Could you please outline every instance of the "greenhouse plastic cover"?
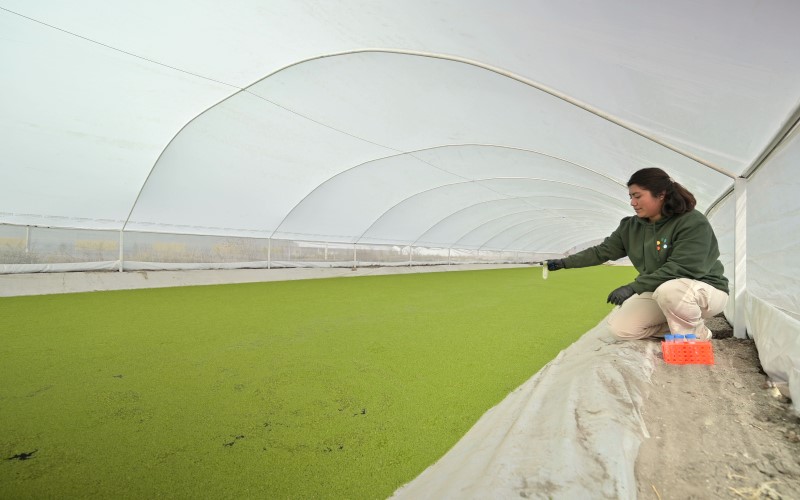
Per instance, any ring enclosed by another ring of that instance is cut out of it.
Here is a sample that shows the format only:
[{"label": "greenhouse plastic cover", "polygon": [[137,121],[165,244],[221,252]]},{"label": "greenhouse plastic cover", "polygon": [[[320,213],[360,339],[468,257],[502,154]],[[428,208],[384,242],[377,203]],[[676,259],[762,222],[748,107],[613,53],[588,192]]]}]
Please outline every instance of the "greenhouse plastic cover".
[{"label": "greenhouse plastic cover", "polygon": [[442,55],[473,61],[554,88],[739,175],[746,170],[790,115],[798,101],[797,9],[792,3],[722,2],[625,2],[505,3],[502,7],[486,2],[244,2],[240,3],[150,2],[28,2],[4,0],[0,12],[3,105],[4,181],[0,187],[0,221],[8,224],[306,238],[320,241],[418,243],[445,246],[557,251],[607,235],[629,211],[625,182],[634,169],[660,165],[689,186],[705,209],[731,186],[730,179],[627,130],[514,78],[460,61],[370,49],[374,48]]},{"label": "greenhouse plastic cover", "polygon": [[732,292],[726,316],[742,312],[767,374],[800,395],[800,271],[800,228],[798,106],[800,102],[800,3],[792,1],[508,1],[414,1],[76,2],[0,0],[0,132],[3,138],[0,192],[0,247],[22,241],[27,233],[46,230],[103,251],[83,262],[0,260],[0,272],[157,268],[227,267],[229,263],[184,259],[144,262],[121,255],[126,247],[154,234],[252,242],[254,257],[240,257],[240,267],[259,267],[282,241],[307,241],[341,254],[374,245],[414,247],[454,251],[524,252],[537,258],[560,255],[605,237],[630,213],[625,182],[641,167],[660,166],[692,191],[716,230]]}]

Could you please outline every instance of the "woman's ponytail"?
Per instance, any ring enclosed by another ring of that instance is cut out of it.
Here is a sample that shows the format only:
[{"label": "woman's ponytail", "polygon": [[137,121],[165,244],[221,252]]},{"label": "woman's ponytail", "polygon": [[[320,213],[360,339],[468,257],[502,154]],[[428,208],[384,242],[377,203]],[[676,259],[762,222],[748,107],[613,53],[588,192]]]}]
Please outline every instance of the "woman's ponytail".
[{"label": "woman's ponytail", "polygon": [[680,184],[670,179],[670,185],[666,191],[664,203],[662,207],[662,215],[667,216],[686,213],[694,209],[696,205],[696,200],[693,194]]}]

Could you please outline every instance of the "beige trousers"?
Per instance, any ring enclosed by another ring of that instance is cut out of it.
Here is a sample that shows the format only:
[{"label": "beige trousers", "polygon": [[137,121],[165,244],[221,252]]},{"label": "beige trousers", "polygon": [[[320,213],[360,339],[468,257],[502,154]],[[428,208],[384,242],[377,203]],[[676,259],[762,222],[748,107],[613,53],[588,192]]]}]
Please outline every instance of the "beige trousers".
[{"label": "beige trousers", "polygon": [[620,339],[630,340],[663,335],[668,333],[695,334],[699,340],[711,339],[711,332],[705,325],[703,319],[712,317],[723,311],[728,299],[728,294],[702,282],[686,278],[681,278],[668,281],[659,286],[654,292],[647,292],[633,295],[620,306],[614,309],[608,319],[612,333]]}]

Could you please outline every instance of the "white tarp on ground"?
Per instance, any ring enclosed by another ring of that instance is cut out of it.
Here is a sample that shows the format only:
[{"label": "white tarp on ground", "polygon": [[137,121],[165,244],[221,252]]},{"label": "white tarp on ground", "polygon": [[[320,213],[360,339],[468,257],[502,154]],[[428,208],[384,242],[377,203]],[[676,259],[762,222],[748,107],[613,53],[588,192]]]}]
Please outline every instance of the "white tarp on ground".
[{"label": "white tarp on ground", "polygon": [[574,498],[636,499],[637,489],[634,466],[640,444],[648,435],[641,412],[650,387],[649,380],[654,367],[657,343],[615,341],[603,320],[495,407],[487,412],[448,453],[414,480],[397,491],[393,498],[403,499]]}]

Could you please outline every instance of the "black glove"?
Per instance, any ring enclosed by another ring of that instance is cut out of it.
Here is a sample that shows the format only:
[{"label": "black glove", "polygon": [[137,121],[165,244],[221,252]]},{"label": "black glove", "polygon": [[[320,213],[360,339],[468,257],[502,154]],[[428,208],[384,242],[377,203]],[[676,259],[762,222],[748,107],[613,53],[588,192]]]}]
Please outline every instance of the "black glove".
[{"label": "black glove", "polygon": [[634,290],[628,285],[624,285],[616,289],[610,293],[607,299],[607,302],[616,305],[622,305],[623,302],[635,294]]},{"label": "black glove", "polygon": [[553,259],[551,260],[546,260],[545,263],[547,265],[548,271],[555,271],[566,268],[565,264],[564,259]]}]

